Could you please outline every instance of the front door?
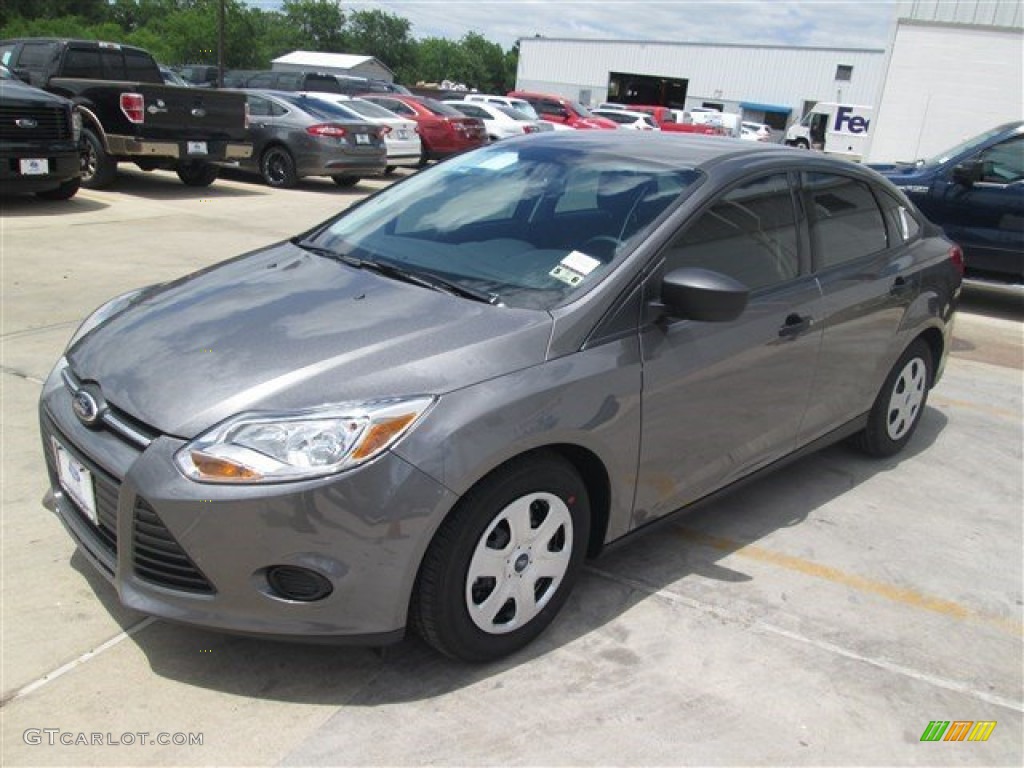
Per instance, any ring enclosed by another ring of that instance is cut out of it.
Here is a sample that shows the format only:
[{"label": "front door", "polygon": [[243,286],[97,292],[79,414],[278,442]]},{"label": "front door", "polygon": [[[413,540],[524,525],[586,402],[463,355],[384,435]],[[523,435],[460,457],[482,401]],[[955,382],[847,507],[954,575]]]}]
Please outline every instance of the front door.
[{"label": "front door", "polygon": [[699,267],[730,275],[752,290],[748,307],[736,321],[716,323],[664,318],[641,329],[643,378],[642,439],[633,525],[639,525],[688,504],[791,452],[805,411],[819,353],[821,333],[817,321],[821,303],[819,287],[800,259],[793,195],[787,174],[778,172],[730,189],[680,234],[664,251],[665,265],[647,284],[648,300],[656,298],[661,275],[679,267]]}]

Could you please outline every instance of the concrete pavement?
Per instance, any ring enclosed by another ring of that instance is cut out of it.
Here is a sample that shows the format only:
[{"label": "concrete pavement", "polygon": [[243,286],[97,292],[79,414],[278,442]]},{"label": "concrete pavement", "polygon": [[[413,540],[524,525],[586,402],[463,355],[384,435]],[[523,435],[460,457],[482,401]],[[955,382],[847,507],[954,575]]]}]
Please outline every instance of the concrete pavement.
[{"label": "concrete pavement", "polygon": [[[441,659],[414,637],[378,656],[373,650],[299,645],[231,637],[153,620],[119,607],[113,590],[91,568],[40,501],[47,486],[35,418],[40,383],[79,321],[101,301],[132,287],[172,278],[296,233],[326,218],[384,180],[341,191],[328,181],[306,181],[297,190],[277,191],[240,179],[220,180],[201,196],[166,173],[127,172],[110,191],[85,191],[68,204],[5,199],[0,224],[0,425],[2,429],[2,764],[7,765],[669,765],[935,765],[1020,765],[1024,760],[1022,684],[1022,354],[1021,293],[971,288],[958,323],[953,357],[908,451],[895,459],[872,462],[843,445],[828,449],[652,534],[643,535],[590,565],[565,611],[539,642],[514,658],[483,668]],[[996,721],[996,728],[984,743],[921,743],[921,735],[932,720]]]}]

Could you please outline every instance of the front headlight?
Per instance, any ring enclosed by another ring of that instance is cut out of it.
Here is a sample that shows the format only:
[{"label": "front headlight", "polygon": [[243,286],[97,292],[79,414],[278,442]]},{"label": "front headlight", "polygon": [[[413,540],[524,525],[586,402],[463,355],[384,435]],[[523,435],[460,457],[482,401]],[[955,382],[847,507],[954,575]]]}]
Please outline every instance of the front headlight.
[{"label": "front headlight", "polygon": [[75,143],[80,142],[83,124],[81,113],[77,107],[72,107],[72,138]]},{"label": "front headlight", "polygon": [[69,349],[84,336],[106,320],[126,309],[146,288],[140,288],[113,298],[94,311],[78,328],[67,345],[65,349]]},{"label": "front headlight", "polygon": [[180,449],[175,457],[176,464],[186,477],[199,482],[244,484],[267,483],[310,479],[333,474],[369,461],[396,443],[413,425],[435,400],[431,396],[407,399],[342,405],[286,414],[276,413],[258,413],[242,414],[221,423]]}]

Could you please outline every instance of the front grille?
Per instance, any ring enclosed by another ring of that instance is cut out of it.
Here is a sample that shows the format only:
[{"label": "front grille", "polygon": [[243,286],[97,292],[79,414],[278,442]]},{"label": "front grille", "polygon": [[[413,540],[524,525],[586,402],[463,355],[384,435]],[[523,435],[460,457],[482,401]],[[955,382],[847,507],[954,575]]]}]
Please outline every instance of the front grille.
[{"label": "front grille", "polygon": [[214,593],[214,588],[181,547],[153,509],[147,502],[140,498],[135,503],[133,526],[133,564],[138,577],[148,582],[171,589],[201,593]]},{"label": "front grille", "polygon": [[[81,453],[70,448],[70,441],[58,433],[56,437],[65,449],[71,451],[75,458],[87,468],[93,477],[98,525],[92,522],[69,494],[64,494],[65,501],[90,528],[95,535],[95,541],[112,555],[116,556],[117,546],[117,508],[120,483],[92,462],[84,458]],[[46,463],[55,487],[59,487],[57,482],[58,472],[52,444],[47,440],[44,451]]]},{"label": "front grille", "polygon": [[62,107],[25,107],[0,105],[0,140],[9,141],[58,141],[71,139],[72,135],[69,110]]}]

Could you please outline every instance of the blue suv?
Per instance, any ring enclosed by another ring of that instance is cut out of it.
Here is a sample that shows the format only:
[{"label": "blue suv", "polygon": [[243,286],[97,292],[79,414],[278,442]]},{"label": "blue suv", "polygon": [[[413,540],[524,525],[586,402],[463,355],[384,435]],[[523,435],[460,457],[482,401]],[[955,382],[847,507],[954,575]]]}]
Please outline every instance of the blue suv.
[{"label": "blue suv", "polygon": [[1024,282],[1024,121],[1016,121],[992,129],[930,159],[873,167],[902,189],[928,219],[942,227],[947,237],[959,244],[964,252],[968,277],[987,279],[1020,284]]}]

